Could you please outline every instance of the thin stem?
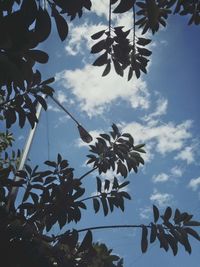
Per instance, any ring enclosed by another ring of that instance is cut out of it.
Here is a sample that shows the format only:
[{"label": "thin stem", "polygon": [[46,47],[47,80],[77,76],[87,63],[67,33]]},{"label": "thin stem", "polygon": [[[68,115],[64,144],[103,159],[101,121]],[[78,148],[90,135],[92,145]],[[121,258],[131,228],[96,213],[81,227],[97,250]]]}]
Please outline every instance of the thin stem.
[{"label": "thin stem", "polygon": [[79,179],[80,181],[85,177],[97,169],[98,167],[97,166],[95,167],[81,176]]},{"label": "thin stem", "polygon": [[111,0],[109,2],[109,37],[111,34]]},{"label": "thin stem", "polygon": [[135,14],[135,4],[133,4],[133,41],[134,51],[135,49],[135,44],[136,32],[135,25],[136,21]]},{"label": "thin stem", "polygon": [[59,101],[55,98],[53,97],[55,96],[50,96],[53,101],[62,109],[64,110],[62,111],[65,111],[65,114],[66,112],[77,125],[81,125],[80,124],[73,116]]},{"label": "thin stem", "polygon": [[[121,228],[141,228],[144,226],[142,225],[110,225],[108,226],[101,226],[91,227],[81,229],[76,231],[79,232],[84,232],[90,230],[97,230],[106,229]],[[152,228],[150,227],[152,226],[148,225],[145,227]]]}]

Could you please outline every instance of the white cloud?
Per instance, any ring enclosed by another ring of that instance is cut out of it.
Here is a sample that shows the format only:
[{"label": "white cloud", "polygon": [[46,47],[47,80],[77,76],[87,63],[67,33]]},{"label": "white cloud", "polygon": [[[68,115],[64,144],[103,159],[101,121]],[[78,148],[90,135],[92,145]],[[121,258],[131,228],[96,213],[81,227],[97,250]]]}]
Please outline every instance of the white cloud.
[{"label": "white cloud", "polygon": [[153,175],[152,180],[155,183],[161,183],[165,182],[170,181],[177,183],[178,182],[177,178],[182,176],[183,172],[183,171],[180,167],[176,166],[172,167],[169,174],[163,172],[157,175]]},{"label": "white cloud", "polygon": [[131,82],[127,82],[126,79],[119,76],[112,70],[108,76],[102,78],[102,68],[95,68],[90,65],[85,65],[84,69],[67,70],[57,74],[57,78],[67,90],[71,90],[73,94],[79,102],[81,110],[86,112],[90,116],[101,115],[105,110],[109,106],[116,100],[124,100],[131,104],[132,108],[138,108],[147,109],[149,106],[149,94],[146,83],[141,79],[135,79]]},{"label": "white cloud", "polygon": [[164,182],[168,181],[170,176],[167,174],[165,173],[161,173],[157,175],[153,175],[152,179],[154,183],[163,182]]},{"label": "white cloud", "polygon": [[194,147],[192,146],[188,146],[183,149],[185,150],[180,151],[180,153],[174,158],[177,160],[182,160],[187,162],[187,164],[190,164],[194,162],[195,160],[194,151]]},{"label": "white cloud", "polygon": [[188,183],[188,187],[192,189],[194,191],[196,191],[200,185],[200,177],[196,178],[195,180],[195,178],[190,180],[189,185]]},{"label": "white cloud", "polygon": [[173,199],[173,195],[171,194],[165,193],[161,193],[159,192],[155,189],[153,193],[150,197],[150,200],[154,203],[161,208],[165,207],[172,204]]},{"label": "white cloud", "polygon": [[24,135],[20,135],[17,139],[19,141],[24,140],[25,139]]},{"label": "white cloud", "polygon": [[92,6],[91,11],[95,13],[99,16],[105,16],[103,17],[108,18],[109,4],[107,0],[95,1],[97,0],[92,0]]},{"label": "white cloud", "polygon": [[152,208],[150,207],[146,207],[144,208],[140,208],[140,214],[139,214],[141,219],[149,219],[152,212]]},{"label": "white cloud", "polygon": [[175,177],[181,177],[183,175],[183,171],[180,167],[176,166],[174,166],[171,170],[171,174],[172,178]]},{"label": "white cloud", "polygon": [[56,93],[56,97],[57,99],[61,104],[68,103],[67,97],[65,93],[64,95],[64,92],[60,90]]},{"label": "white cloud", "polygon": [[89,50],[91,50],[90,49],[94,43],[95,42],[91,39],[91,35],[97,32],[107,28],[107,25],[103,25],[102,23],[96,24],[90,24],[87,22],[86,22],[80,26],[74,26],[69,37],[68,41],[65,47],[66,52],[70,55],[75,56],[78,54],[80,54],[85,55],[86,49]]},{"label": "white cloud", "polygon": [[61,108],[60,110],[59,108],[54,105],[56,104],[51,105],[53,104],[48,104],[48,109],[49,111],[58,112],[56,113],[61,112]]},{"label": "white cloud", "polygon": [[143,143],[151,141],[154,142],[154,147],[152,148],[163,155],[168,153],[181,150],[184,146],[186,141],[191,138],[192,134],[189,131],[192,125],[192,121],[188,120],[184,122],[176,125],[172,121],[166,124],[162,124],[158,121],[150,121],[150,123],[142,124],[136,122],[130,123],[121,123],[124,132],[128,132],[132,134],[135,139],[136,143],[145,142]]},{"label": "white cloud", "polygon": [[143,117],[144,121],[151,121],[153,118],[158,117],[159,117],[166,114],[168,105],[168,100],[164,98],[159,97],[157,101],[157,105],[156,109],[152,114],[151,112],[148,116],[147,114],[144,118]]}]

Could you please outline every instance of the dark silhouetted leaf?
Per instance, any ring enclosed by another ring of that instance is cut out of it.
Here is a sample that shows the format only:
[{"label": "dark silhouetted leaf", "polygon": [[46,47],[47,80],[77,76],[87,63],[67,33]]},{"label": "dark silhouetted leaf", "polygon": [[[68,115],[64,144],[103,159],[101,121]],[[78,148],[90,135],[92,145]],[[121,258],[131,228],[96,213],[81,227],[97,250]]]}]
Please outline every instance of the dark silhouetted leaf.
[{"label": "dark silhouetted leaf", "polygon": [[93,45],[91,49],[91,53],[98,53],[104,49],[106,48],[106,44],[105,40],[102,40],[100,41],[94,45]]},{"label": "dark silhouetted leaf", "polygon": [[91,248],[92,246],[92,232],[89,230],[86,234],[78,250],[80,252]]},{"label": "dark silhouetted leaf", "polygon": [[123,1],[125,0],[120,0],[120,2],[118,6],[114,9],[113,13],[123,13],[131,9],[135,3],[135,0],[129,0]]},{"label": "dark silhouetted leaf", "polygon": [[99,199],[94,198],[93,201],[93,206],[96,214],[98,212],[100,208],[100,204],[98,200]]},{"label": "dark silhouetted leaf", "polygon": [[55,20],[58,33],[61,40],[62,41],[64,41],[66,38],[68,34],[68,25],[66,21],[59,13],[56,9],[57,8],[53,8],[52,10],[52,14]]},{"label": "dark silhouetted leaf", "polygon": [[111,64],[110,59],[107,63],[107,64],[102,74],[102,76],[104,76],[108,75],[111,69]]},{"label": "dark silhouetted leaf", "polygon": [[154,222],[155,224],[158,220],[160,215],[159,216],[159,211],[157,207],[154,205],[153,206],[153,210],[154,218]]},{"label": "dark silhouetted leaf", "polygon": [[35,61],[40,62],[38,63],[43,63],[43,64],[48,62],[49,57],[48,54],[40,50],[30,50],[25,53]]},{"label": "dark silhouetted leaf", "polygon": [[108,59],[107,58],[108,56],[106,51],[104,54],[103,54],[94,61],[93,65],[96,66],[101,66],[105,64],[106,64]]},{"label": "dark silhouetted leaf", "polygon": [[172,211],[171,207],[167,207],[164,214],[164,221],[168,221],[171,217],[172,213]]},{"label": "dark silhouetted leaf", "polygon": [[157,228],[155,224],[151,223],[151,230],[150,239],[150,243],[152,243],[156,240],[157,234]]},{"label": "dark silhouetted leaf", "polygon": [[148,245],[148,238],[147,240],[148,233],[148,229],[147,227],[143,225],[142,228],[142,234],[141,243],[141,247],[142,253],[145,253],[147,251]]},{"label": "dark silhouetted leaf", "polygon": [[102,30],[92,35],[91,38],[95,40],[100,38],[105,32],[105,30]]},{"label": "dark silhouetted leaf", "polygon": [[119,61],[113,58],[114,67],[117,74],[123,77],[124,73],[123,69],[119,62],[117,62]]}]

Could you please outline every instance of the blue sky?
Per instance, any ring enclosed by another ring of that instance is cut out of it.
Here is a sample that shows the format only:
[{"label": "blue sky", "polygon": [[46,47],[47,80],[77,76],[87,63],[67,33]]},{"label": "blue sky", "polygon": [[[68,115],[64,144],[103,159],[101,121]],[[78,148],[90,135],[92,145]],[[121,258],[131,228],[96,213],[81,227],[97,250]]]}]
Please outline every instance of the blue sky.
[{"label": "blue sky", "polygon": [[[199,171],[200,159],[200,151],[199,86],[199,71],[200,59],[198,55],[198,49],[200,45],[199,28],[195,26],[187,27],[187,19],[176,16],[169,19],[167,30],[163,29],[153,38],[153,42],[150,47],[153,52],[147,74],[138,79],[133,79],[129,82],[112,72],[107,77],[101,78],[102,69],[91,65],[95,58],[89,52],[92,42],[90,35],[107,27],[107,10],[106,1],[101,1],[101,4],[94,1],[93,12],[85,15],[82,19],[70,24],[70,33],[66,41],[61,43],[55,29],[42,48],[49,53],[50,59],[47,65],[38,67],[46,78],[56,75],[56,81],[53,86],[58,99],[89,131],[95,137],[100,133],[109,131],[112,123],[116,123],[124,132],[130,132],[135,139],[135,143],[146,143],[145,166],[140,169],[138,174],[130,173],[131,184],[126,188],[132,197],[132,201],[127,202],[125,213],[117,211],[105,218],[102,212],[95,216],[90,207],[77,227],[78,228],[97,225],[116,224],[149,223],[152,219],[152,204],[157,205],[161,210],[169,206],[190,212],[200,219],[199,207],[200,191],[200,175]],[[48,100],[49,108],[47,113],[43,112],[30,153],[31,164],[39,164],[47,159],[53,160],[58,152],[70,161],[71,166],[75,168],[75,174],[79,176],[90,169],[85,164],[88,147],[83,144],[79,138],[77,130],[73,122],[52,101]],[[180,247],[178,256],[174,257],[171,252],[166,253],[159,248],[159,244],[151,245],[146,254],[142,255],[140,248],[141,232],[129,230],[112,230],[94,232],[95,240],[105,242],[118,254],[124,258],[125,267],[160,266],[179,266],[186,267],[189,263],[194,267],[199,266],[199,244],[191,239],[193,251],[190,256]],[[23,147],[28,129],[19,130],[15,126],[14,131],[18,146]],[[89,196],[95,191],[95,174],[85,178],[84,182]],[[114,17],[113,24],[131,26],[131,16],[123,15]],[[112,179],[113,174],[108,172],[107,177]],[[55,233],[59,230],[54,228]]]}]

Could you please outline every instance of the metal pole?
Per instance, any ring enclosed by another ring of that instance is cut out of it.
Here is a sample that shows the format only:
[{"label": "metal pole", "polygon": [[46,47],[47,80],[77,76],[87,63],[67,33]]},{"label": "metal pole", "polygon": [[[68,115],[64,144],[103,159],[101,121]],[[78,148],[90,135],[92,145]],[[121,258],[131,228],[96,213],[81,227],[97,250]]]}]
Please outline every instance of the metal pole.
[{"label": "metal pole", "polygon": [[[37,127],[38,123],[35,123],[35,124],[32,130],[31,128],[25,144],[24,149],[21,156],[20,162],[18,168],[18,170],[22,170],[23,169],[28,157],[29,153],[33,140]],[[15,201],[18,193],[19,188],[17,187],[13,187],[10,192],[9,194],[7,208],[8,210]],[[41,114],[42,106],[42,105],[38,103],[37,109],[36,112],[36,116],[38,120],[38,122]],[[21,177],[15,176],[14,181],[20,181],[21,179]],[[45,97],[44,94],[43,97]]]}]

